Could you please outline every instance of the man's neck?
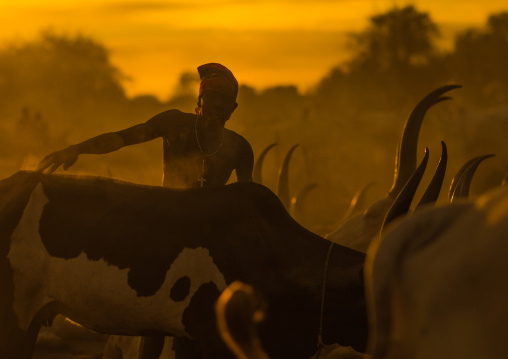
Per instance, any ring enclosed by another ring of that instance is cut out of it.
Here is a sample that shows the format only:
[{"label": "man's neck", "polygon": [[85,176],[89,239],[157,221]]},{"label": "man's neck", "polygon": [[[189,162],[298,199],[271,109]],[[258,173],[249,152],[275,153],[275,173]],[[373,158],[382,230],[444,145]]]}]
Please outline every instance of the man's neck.
[{"label": "man's neck", "polygon": [[208,153],[216,148],[221,145],[223,139],[225,127],[225,123],[214,119],[206,118],[202,116],[198,116],[196,124],[197,136],[200,145],[204,152]]},{"label": "man's neck", "polygon": [[201,115],[199,116],[198,117],[198,128],[204,129],[202,130],[205,131],[212,131],[216,129],[218,129],[223,130],[221,129],[225,127],[225,122],[221,120],[214,118],[205,117]]}]

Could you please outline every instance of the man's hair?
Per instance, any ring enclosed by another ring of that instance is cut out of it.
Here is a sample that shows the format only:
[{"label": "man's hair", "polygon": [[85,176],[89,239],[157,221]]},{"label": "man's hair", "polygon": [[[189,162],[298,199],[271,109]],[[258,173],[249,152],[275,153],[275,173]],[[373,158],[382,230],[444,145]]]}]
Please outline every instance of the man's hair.
[{"label": "man's hair", "polygon": [[232,72],[223,65],[216,63],[208,63],[198,67],[198,71],[201,80],[199,94],[199,98],[207,91],[212,90],[233,98],[235,101],[238,93],[238,82]]}]

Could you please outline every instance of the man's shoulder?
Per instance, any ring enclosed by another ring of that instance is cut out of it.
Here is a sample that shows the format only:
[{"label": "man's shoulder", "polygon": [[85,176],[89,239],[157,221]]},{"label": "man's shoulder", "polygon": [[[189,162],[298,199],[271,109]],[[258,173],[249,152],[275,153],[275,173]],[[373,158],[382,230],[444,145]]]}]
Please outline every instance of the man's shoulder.
[{"label": "man's shoulder", "polygon": [[146,123],[154,126],[175,127],[186,126],[194,121],[195,121],[195,114],[183,112],[179,110],[175,109],[171,109],[159,113],[154,116],[147,121]]},{"label": "man's shoulder", "polygon": [[228,129],[225,128],[225,130],[228,135],[235,144],[243,146],[249,146],[250,148],[250,144],[243,136],[232,130]]},{"label": "man's shoulder", "polygon": [[196,115],[192,113],[184,112],[177,109],[168,109],[170,110],[163,111],[159,113],[152,117],[153,118],[157,118],[169,120],[179,121],[185,121],[194,120]]},{"label": "man's shoulder", "polygon": [[230,140],[232,144],[232,148],[240,158],[244,159],[253,157],[253,152],[252,147],[248,140],[241,135],[232,130],[226,129],[228,133],[231,140]]}]

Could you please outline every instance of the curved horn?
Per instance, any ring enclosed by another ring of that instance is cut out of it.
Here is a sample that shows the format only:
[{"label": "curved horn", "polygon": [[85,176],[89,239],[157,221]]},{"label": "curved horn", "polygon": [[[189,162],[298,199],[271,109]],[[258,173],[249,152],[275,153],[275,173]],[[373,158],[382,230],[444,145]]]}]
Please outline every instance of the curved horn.
[{"label": "curved horn", "polygon": [[[450,198],[450,202],[454,202],[457,198],[468,198],[470,186],[474,175],[477,169],[481,162],[486,159],[495,156],[492,154],[480,156],[473,159],[467,162],[468,166],[462,171],[462,173],[456,182],[455,187],[452,194]],[[464,168],[461,168],[460,172]]]},{"label": "curved horn", "polygon": [[449,189],[448,196],[449,201],[451,201],[452,197],[457,186],[458,182],[460,178],[466,170],[472,163],[478,159],[478,157],[474,157],[476,158],[471,159],[464,163],[462,167],[461,167],[453,178]]},{"label": "curved horn", "polygon": [[435,173],[430,183],[422,197],[416,208],[417,209],[426,204],[430,203],[434,203],[437,201],[444,179],[446,171],[447,161],[447,148],[445,143],[441,140],[442,150],[442,154]]},{"label": "curved horn", "polygon": [[450,97],[440,97],[445,93],[453,89],[463,87],[459,85],[448,85],[439,88],[433,91],[423,98],[415,107],[405,124],[402,136],[399,142],[396,158],[394,181],[389,193],[392,197],[396,197],[402,188],[415,170],[416,166],[416,150],[420,128],[424,117],[429,108],[442,101],[450,99]]},{"label": "curved horn", "polygon": [[303,216],[304,211],[303,209],[304,203],[307,197],[310,192],[317,188],[317,183],[311,183],[307,185],[298,193],[298,194],[291,199],[290,212],[291,215],[296,218],[302,218]]},{"label": "curved horn", "polygon": [[286,209],[289,209],[290,204],[289,183],[289,164],[292,154],[299,144],[295,144],[288,152],[279,171],[277,186],[276,192],[278,197],[284,205]]},{"label": "curved horn", "polygon": [[253,173],[253,180],[254,182],[262,184],[262,168],[265,156],[272,148],[278,144],[279,143],[273,143],[269,145],[261,152],[254,166]]},{"label": "curved horn", "polygon": [[217,319],[217,324],[220,336],[237,358],[254,359],[268,359],[267,355],[262,348],[256,326],[264,319],[266,304],[257,291],[251,286],[238,281],[234,281],[225,289],[219,297],[215,306],[215,311]]},{"label": "curved horn", "polygon": [[419,184],[422,178],[426,168],[428,160],[429,154],[428,148],[425,148],[425,155],[423,159],[420,164],[400,192],[393,203],[385,217],[383,224],[381,228],[381,232],[383,231],[384,227],[397,217],[409,211],[410,206]]},{"label": "curved horn", "polygon": [[367,191],[367,190],[375,184],[375,182],[371,182],[369,183],[358,190],[357,191],[351,201],[348,209],[342,218],[340,222],[341,223],[343,222],[352,216],[356,210],[360,209],[361,210],[365,205],[365,199]]}]

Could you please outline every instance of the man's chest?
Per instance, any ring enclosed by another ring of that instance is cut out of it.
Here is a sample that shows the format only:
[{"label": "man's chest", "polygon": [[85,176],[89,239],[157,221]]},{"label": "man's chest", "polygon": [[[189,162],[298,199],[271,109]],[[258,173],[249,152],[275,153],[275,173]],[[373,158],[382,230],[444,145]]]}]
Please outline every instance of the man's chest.
[{"label": "man's chest", "polygon": [[184,188],[205,186],[214,186],[226,184],[232,172],[236,167],[237,155],[224,144],[215,154],[211,155],[203,154],[197,146],[192,146],[192,143],[184,143],[180,146],[174,143],[166,143],[164,147],[164,186]]}]

